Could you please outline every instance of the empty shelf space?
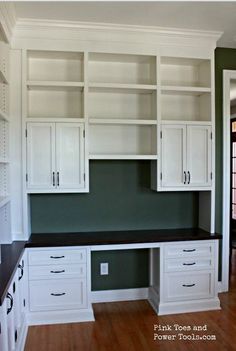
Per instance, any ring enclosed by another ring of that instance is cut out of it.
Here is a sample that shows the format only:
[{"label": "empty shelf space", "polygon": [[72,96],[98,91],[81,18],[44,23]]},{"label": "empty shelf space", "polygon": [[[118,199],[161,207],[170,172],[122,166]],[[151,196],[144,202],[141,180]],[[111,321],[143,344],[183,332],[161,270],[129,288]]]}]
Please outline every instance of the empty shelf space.
[{"label": "empty shelf space", "polygon": [[198,59],[175,57],[161,57],[161,84],[168,86],[185,86],[194,87],[194,86],[211,88],[211,64],[210,60],[206,59]]},{"label": "empty shelf space", "polygon": [[89,53],[89,81],[99,83],[109,83],[132,84],[156,84],[156,60],[155,56],[140,55],[126,54],[102,53]]},{"label": "empty shelf space", "polygon": [[83,53],[73,52],[47,51],[28,51],[27,55],[28,67],[28,80],[35,81],[47,81],[82,82],[84,76],[83,71],[84,67],[83,60]]}]

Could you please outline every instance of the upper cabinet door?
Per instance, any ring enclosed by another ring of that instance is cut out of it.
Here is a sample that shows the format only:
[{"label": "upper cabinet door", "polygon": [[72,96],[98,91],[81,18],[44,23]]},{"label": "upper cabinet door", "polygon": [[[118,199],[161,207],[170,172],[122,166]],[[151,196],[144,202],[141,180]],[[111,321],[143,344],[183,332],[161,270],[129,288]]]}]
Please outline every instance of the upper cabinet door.
[{"label": "upper cabinet door", "polygon": [[162,125],[162,132],[161,155],[161,159],[162,179],[161,183],[163,187],[179,187],[184,185],[186,179],[186,175],[184,172],[186,168],[186,125]]},{"label": "upper cabinet door", "polygon": [[53,189],[55,186],[55,123],[27,123],[27,159],[28,189]]},{"label": "upper cabinet door", "polygon": [[84,125],[81,123],[56,123],[56,170],[57,168],[56,177],[56,181],[58,189],[70,189],[83,188],[84,186],[84,130]]},{"label": "upper cabinet door", "polygon": [[188,186],[211,186],[211,150],[212,146],[211,133],[211,127],[202,125],[193,125],[191,126],[187,126],[187,182]]}]

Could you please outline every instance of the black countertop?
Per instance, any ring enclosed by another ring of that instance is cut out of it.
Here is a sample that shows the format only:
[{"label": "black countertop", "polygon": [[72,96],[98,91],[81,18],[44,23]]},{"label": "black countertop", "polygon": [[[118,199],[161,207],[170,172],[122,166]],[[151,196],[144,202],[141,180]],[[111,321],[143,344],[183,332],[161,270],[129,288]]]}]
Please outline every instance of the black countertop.
[{"label": "black countertop", "polygon": [[128,244],[160,242],[182,241],[201,240],[221,239],[223,235],[217,234],[210,234],[210,233],[200,229],[169,229],[167,230],[144,230],[122,231],[91,232],[75,233],[64,233],[42,234],[32,234],[28,242],[22,241],[16,241],[11,244],[5,245],[1,245],[1,254],[0,275],[0,305],[1,305],[6,295],[12,278],[17,268],[18,263],[25,248],[47,247],[74,246],[110,245],[121,244]]}]

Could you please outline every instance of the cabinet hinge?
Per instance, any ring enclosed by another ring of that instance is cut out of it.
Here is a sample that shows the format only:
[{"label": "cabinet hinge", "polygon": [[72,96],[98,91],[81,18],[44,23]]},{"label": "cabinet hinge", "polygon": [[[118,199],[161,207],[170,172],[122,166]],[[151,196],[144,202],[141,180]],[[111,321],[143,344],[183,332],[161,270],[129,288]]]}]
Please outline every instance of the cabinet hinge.
[{"label": "cabinet hinge", "polygon": [[160,133],[160,137],[162,140],[162,130]]},{"label": "cabinet hinge", "polygon": [[162,171],[160,174],[160,180],[162,180]]},{"label": "cabinet hinge", "polygon": [[28,174],[26,172],[26,182],[28,182]]},{"label": "cabinet hinge", "polygon": [[26,306],[26,302],[24,298],[23,303],[24,308]]},{"label": "cabinet hinge", "polygon": [[27,138],[28,135],[27,130],[26,128],[25,130],[25,137]]},{"label": "cabinet hinge", "polygon": [[211,171],[210,176],[211,181],[213,178],[213,173]]},{"label": "cabinet hinge", "polygon": [[210,135],[211,141],[213,139],[213,135],[211,131]]},{"label": "cabinet hinge", "polygon": [[85,139],[85,130],[83,130],[83,136]]}]

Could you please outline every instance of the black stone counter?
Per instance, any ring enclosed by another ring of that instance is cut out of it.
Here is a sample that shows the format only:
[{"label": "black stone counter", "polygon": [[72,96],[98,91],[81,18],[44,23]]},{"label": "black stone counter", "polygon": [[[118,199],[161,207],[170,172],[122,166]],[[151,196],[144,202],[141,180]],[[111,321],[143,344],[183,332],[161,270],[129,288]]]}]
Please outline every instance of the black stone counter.
[{"label": "black stone counter", "polygon": [[62,246],[83,246],[97,245],[120,244],[127,244],[146,243],[159,242],[178,241],[201,240],[221,239],[219,238],[223,237],[219,234],[210,234],[210,233],[200,229],[170,229],[166,230],[145,230],[123,231],[88,232],[74,233],[33,234],[32,234],[29,240],[26,244],[26,247],[39,247]]},{"label": "black stone counter", "polygon": [[210,233],[200,229],[171,229],[169,230],[144,230],[122,231],[89,232],[77,233],[64,233],[42,234],[32,234],[28,242],[20,241],[16,241],[11,244],[1,246],[2,258],[0,266],[0,303],[1,305],[6,295],[12,278],[17,268],[18,263],[25,247],[28,248],[44,247],[77,246],[105,245],[146,243],[161,242],[180,241],[203,240],[208,240],[221,239],[223,235],[217,234],[210,234]]},{"label": "black stone counter", "polygon": [[0,303],[1,305],[7,293],[8,288],[14,274],[17,268],[20,259],[25,247],[25,242],[23,241],[16,241],[11,244],[7,244],[1,245],[1,254],[0,275]]}]

